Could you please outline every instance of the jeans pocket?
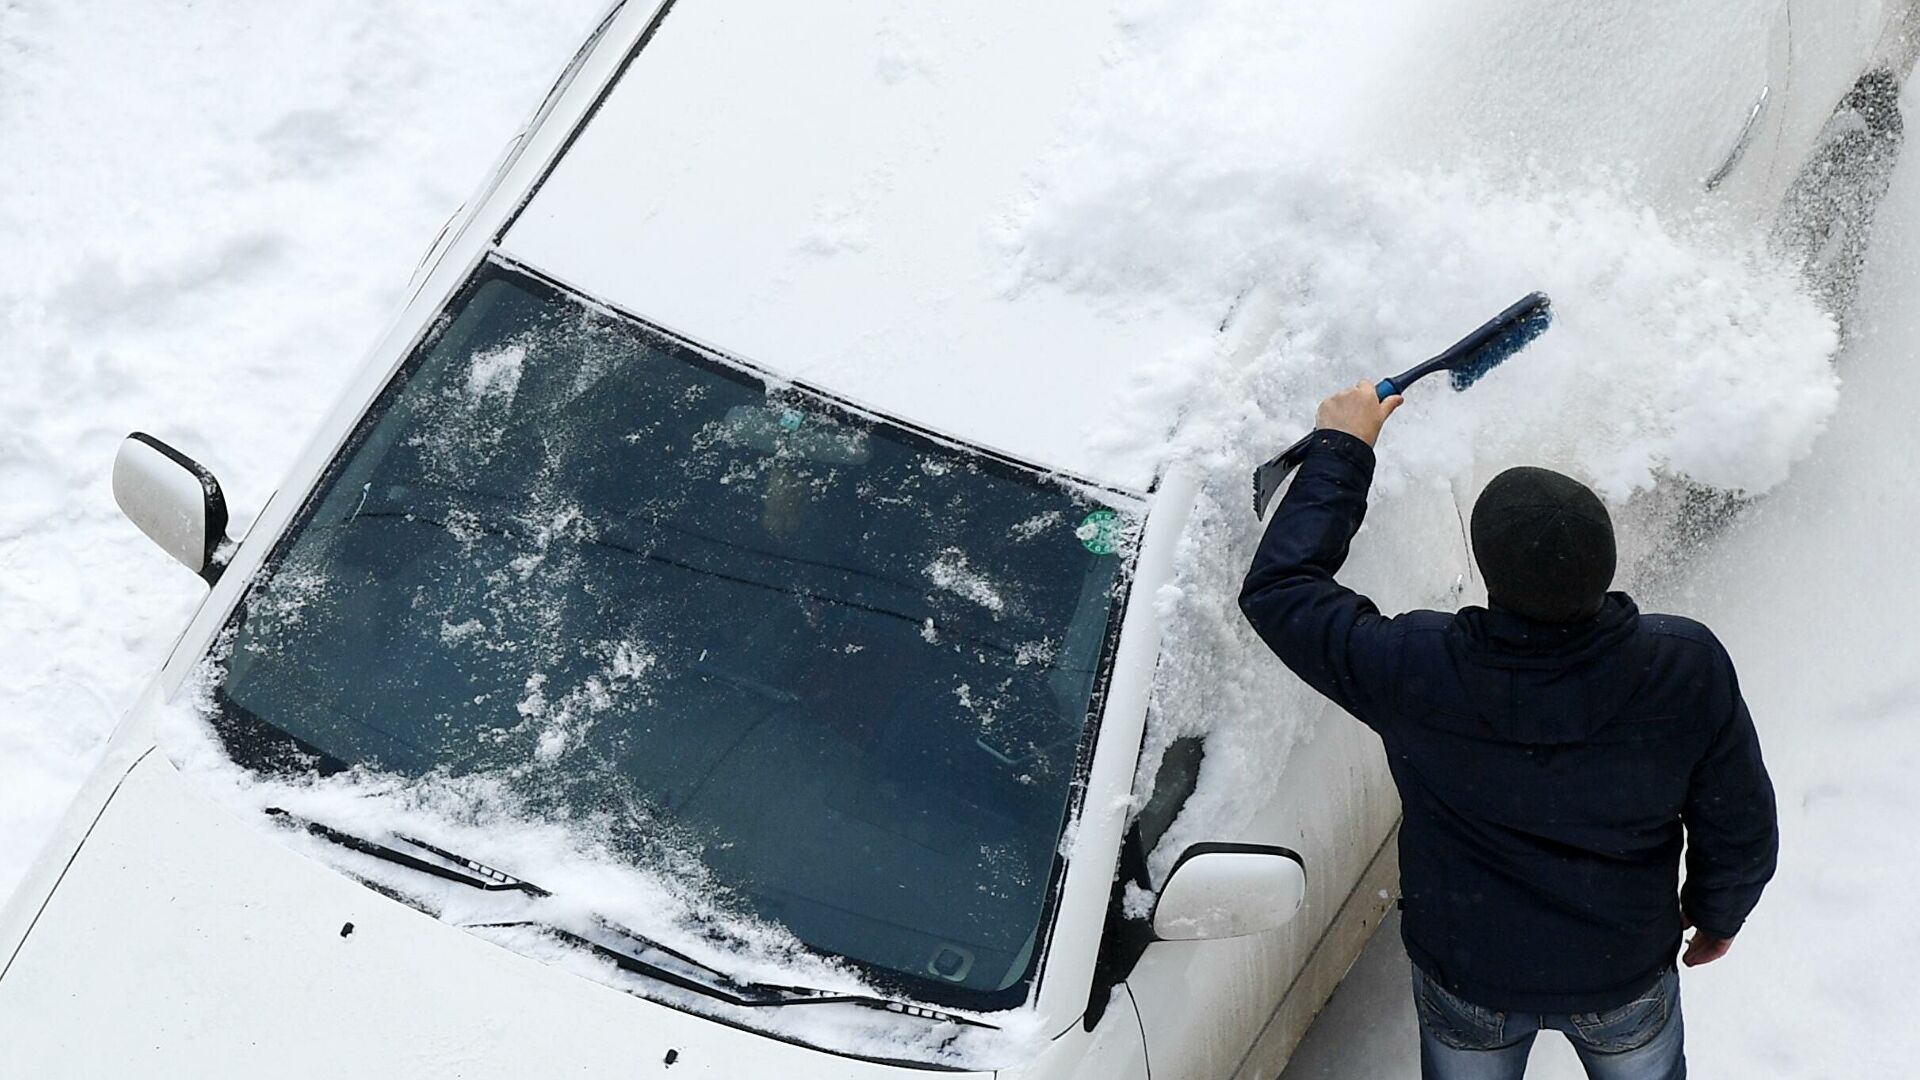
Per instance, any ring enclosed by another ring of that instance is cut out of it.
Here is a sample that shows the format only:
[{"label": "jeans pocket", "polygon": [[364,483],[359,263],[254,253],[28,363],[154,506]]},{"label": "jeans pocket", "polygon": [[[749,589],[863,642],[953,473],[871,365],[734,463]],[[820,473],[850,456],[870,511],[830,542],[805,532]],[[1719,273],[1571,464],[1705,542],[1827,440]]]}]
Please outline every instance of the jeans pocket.
[{"label": "jeans pocket", "polygon": [[1664,1028],[1671,1014],[1677,987],[1677,972],[1669,971],[1638,999],[1618,1008],[1601,1013],[1572,1014],[1569,1019],[1586,1048],[1599,1053],[1622,1053],[1640,1048],[1653,1040]]},{"label": "jeans pocket", "polygon": [[1439,1042],[1451,1048],[1465,1050],[1493,1050],[1504,1046],[1505,1014],[1480,1007],[1455,996],[1415,969],[1416,1004],[1421,1022]]}]

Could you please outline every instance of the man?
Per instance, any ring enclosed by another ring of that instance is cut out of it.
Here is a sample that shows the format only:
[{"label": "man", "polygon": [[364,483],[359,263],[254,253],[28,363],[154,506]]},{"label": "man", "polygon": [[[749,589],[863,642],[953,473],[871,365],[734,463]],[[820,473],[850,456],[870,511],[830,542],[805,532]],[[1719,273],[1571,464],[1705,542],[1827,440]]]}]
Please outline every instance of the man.
[{"label": "man", "polygon": [[[1731,661],[1710,630],[1682,617],[1641,614],[1626,594],[1608,591],[1616,565],[1612,527],[1603,503],[1580,483],[1544,469],[1512,469],[1491,481],[1474,508],[1470,533],[1491,606],[1383,617],[1371,602],[1334,581],[1364,514],[1378,432],[1401,399],[1379,400],[1364,382],[1321,403],[1311,448],[1267,530],[1240,595],[1243,612],[1268,645],[1298,676],[1381,735],[1404,807],[1400,839],[1403,924],[1421,1030],[1423,1076],[1433,1080],[1520,1078],[1535,1035],[1545,1027],[1565,1032],[1595,1080],[1672,1080],[1686,1076],[1675,956],[1687,926],[1696,928],[1682,958],[1689,967],[1724,956],[1774,870],[1778,840],[1773,793]],[[1683,833],[1688,875],[1678,885]]]}]

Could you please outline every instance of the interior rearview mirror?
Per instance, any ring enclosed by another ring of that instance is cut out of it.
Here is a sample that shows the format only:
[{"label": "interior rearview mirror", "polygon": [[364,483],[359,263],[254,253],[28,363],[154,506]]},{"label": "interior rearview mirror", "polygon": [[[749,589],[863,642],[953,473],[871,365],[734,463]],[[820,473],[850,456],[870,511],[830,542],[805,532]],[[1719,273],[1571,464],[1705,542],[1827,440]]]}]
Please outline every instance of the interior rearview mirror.
[{"label": "interior rearview mirror", "polygon": [[112,485],[115,500],[125,515],[157,545],[212,585],[223,571],[232,543],[227,536],[228,512],[220,484],[210,471],[169,445],[145,433],[135,432],[124,438],[113,464]]},{"label": "interior rearview mirror", "polygon": [[1275,929],[1291,921],[1303,903],[1307,881],[1301,856],[1289,849],[1267,845],[1205,843],[1189,846],[1176,863],[1160,893],[1151,919],[1155,936],[1164,940],[1214,940],[1245,936]]}]

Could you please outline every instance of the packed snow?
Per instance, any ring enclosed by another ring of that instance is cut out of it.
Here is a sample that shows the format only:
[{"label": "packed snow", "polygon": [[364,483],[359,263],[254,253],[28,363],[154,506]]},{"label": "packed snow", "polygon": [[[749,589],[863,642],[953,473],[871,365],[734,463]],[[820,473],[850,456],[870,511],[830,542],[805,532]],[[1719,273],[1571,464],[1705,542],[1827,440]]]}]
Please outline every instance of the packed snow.
[{"label": "packed snow", "polygon": [[[1850,349],[1840,355],[1836,325],[1751,229],[1673,209],[1659,180],[1568,166],[1549,132],[1529,159],[1488,108],[1453,131],[1442,118],[1500,80],[1424,94],[1432,66],[1406,62],[1438,18],[1411,0],[1381,5],[1126,2],[1106,73],[982,238],[1004,257],[1011,291],[1064,288],[1107,304],[1205,311],[1220,325],[1126,388],[1108,451],[1125,458],[1158,439],[1202,484],[1175,580],[1153,599],[1174,633],[1141,779],[1176,736],[1209,735],[1201,787],[1156,858],[1243,822],[1318,708],[1244,628],[1232,599],[1258,528],[1247,507],[1247,469],[1307,426],[1324,391],[1405,368],[1532,288],[1555,296],[1559,324],[1526,354],[1463,397],[1424,387],[1393,420],[1352,578],[1390,610],[1475,599],[1458,515],[1480,482],[1509,463],[1548,463],[1586,478],[1616,505],[1632,560],[1623,583],[1645,602],[1708,619],[1739,662],[1780,791],[1786,845],[1780,877],[1730,958],[1686,977],[1689,1036],[1699,1071],[1733,1075],[1896,1074],[1906,971],[1920,956],[1904,903],[1920,872],[1899,824],[1913,817],[1920,693],[1909,665],[1920,576],[1898,561],[1899,529],[1920,520],[1904,476],[1916,462],[1897,392],[1920,331],[1905,302],[1920,263],[1920,175],[1899,176]],[[116,440],[149,429],[214,468],[244,528],[382,323],[416,258],[525,117],[600,10],[599,0],[279,4],[270,20],[241,0],[211,0],[181,10],[120,2],[106,19],[68,4],[19,0],[0,7],[0,138],[12,167],[0,194],[0,238],[16,256],[0,266],[0,613],[0,896],[8,892],[205,589],[119,518],[106,484]],[[243,780],[214,754],[188,695],[169,715],[173,751],[238,806],[282,805],[334,824],[415,834],[486,858],[634,927],[671,935],[676,919],[708,917],[697,859],[646,875],[612,857],[594,828],[543,823],[480,782],[268,788]],[[860,984],[771,926],[739,924],[729,968],[847,990]],[[1685,480],[1764,499],[1683,561],[1659,492]],[[555,754],[593,711],[596,691],[529,684],[518,710]],[[518,389],[521,353],[478,356],[465,386],[473,409],[505,407]],[[1410,1025],[1368,1034],[1372,1016],[1326,1038],[1379,1041],[1346,1058],[1413,1076]],[[860,206],[821,207],[816,250],[860,250],[873,239]],[[994,612],[1008,599],[958,557],[925,568],[934,583]],[[652,660],[637,643],[609,643],[601,692],[644,684]],[[623,976],[534,934],[497,930],[507,943],[617,985]],[[1648,72],[1685,63],[1672,33],[1649,34]],[[1485,42],[1450,39],[1452,74],[1490,61]],[[502,921],[439,894],[422,899],[452,921]],[[1630,114],[1660,79],[1649,77],[1599,107]],[[1543,1045],[1534,1075],[1572,1075],[1572,1056]],[[892,78],[917,69],[909,34],[888,48]],[[448,622],[445,641],[484,644],[484,624]],[[852,1020],[826,1039],[899,1039]],[[351,858],[291,829],[287,840],[324,859]],[[301,580],[282,575],[277,595],[297,611]],[[540,921],[580,921],[586,910],[544,909]],[[1378,996],[1407,1020],[1404,990]],[[1491,19],[1523,6],[1478,4]]]}]

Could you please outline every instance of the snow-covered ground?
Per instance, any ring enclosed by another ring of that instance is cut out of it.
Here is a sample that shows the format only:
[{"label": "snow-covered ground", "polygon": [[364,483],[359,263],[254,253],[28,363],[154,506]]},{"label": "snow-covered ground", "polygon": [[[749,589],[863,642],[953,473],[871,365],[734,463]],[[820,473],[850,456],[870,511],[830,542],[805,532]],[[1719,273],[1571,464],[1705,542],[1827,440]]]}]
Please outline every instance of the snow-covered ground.
[{"label": "snow-covered ground", "polygon": [[264,502],[322,410],[357,366],[439,226],[477,184],[598,17],[603,0],[433,0],[408,3],[218,0],[190,5],[9,0],[0,9],[0,249],[0,541],[0,893],[9,892],[113,725],[206,590],[119,518],[107,480],[119,438],[146,429],[197,457],[221,477],[240,530]]},{"label": "snow-covered ground", "polygon": [[[1729,959],[1687,977],[1689,1035],[1702,1075],[1900,1075],[1892,1037],[1910,1011],[1898,977],[1920,957],[1920,934],[1903,915],[1920,863],[1902,830],[1917,808],[1908,775],[1920,756],[1920,636],[1910,627],[1920,576],[1899,562],[1904,526],[1920,523],[1898,386],[1920,334],[1908,297],[1920,272],[1920,169],[1898,177],[1838,393],[1827,369],[1831,326],[1744,237],[1654,216],[1621,178],[1513,176],[1507,162],[1460,168],[1433,129],[1446,93],[1399,113],[1421,69],[1403,63],[1428,20],[1419,4],[1243,3],[1124,3],[1128,43],[996,236],[1021,281],[1140,302],[1235,310],[1229,334],[1176,355],[1127,399],[1152,438],[1179,412],[1178,454],[1222,481],[1195,521],[1194,557],[1164,601],[1181,632],[1218,644],[1172,676],[1192,710],[1171,725],[1198,728],[1280,677],[1236,671],[1250,647],[1229,599],[1253,527],[1244,510],[1244,464],[1305,419],[1319,388],[1378,373],[1378,356],[1416,356],[1525,290],[1546,286],[1563,305],[1563,323],[1513,372],[1468,396],[1410,402],[1383,447],[1382,496],[1355,569],[1391,608],[1433,601],[1449,582],[1419,530],[1450,525],[1455,493],[1509,460],[1545,458],[1623,498],[1658,469],[1773,492],[1681,579],[1649,574],[1648,606],[1676,608],[1714,623],[1739,661],[1780,789],[1787,844],[1780,879]],[[0,895],[10,889],[111,727],[204,590],[118,517],[106,485],[118,437],[140,427],[176,443],[221,475],[243,528],[379,327],[420,252],[520,123],[598,12],[601,0],[495,0],[488,4],[209,0],[189,6],[0,0],[0,244],[0,621]],[[1411,1022],[1390,944],[1377,948],[1302,1058],[1298,1075],[1412,1076]],[[1271,761],[1301,732],[1281,727],[1216,732],[1225,760]],[[1234,820],[1236,786],[1211,776],[1200,801],[1213,822]],[[1535,1075],[1573,1075],[1566,1047],[1542,1045]],[[1649,51],[1649,67],[1684,59]]]}]

